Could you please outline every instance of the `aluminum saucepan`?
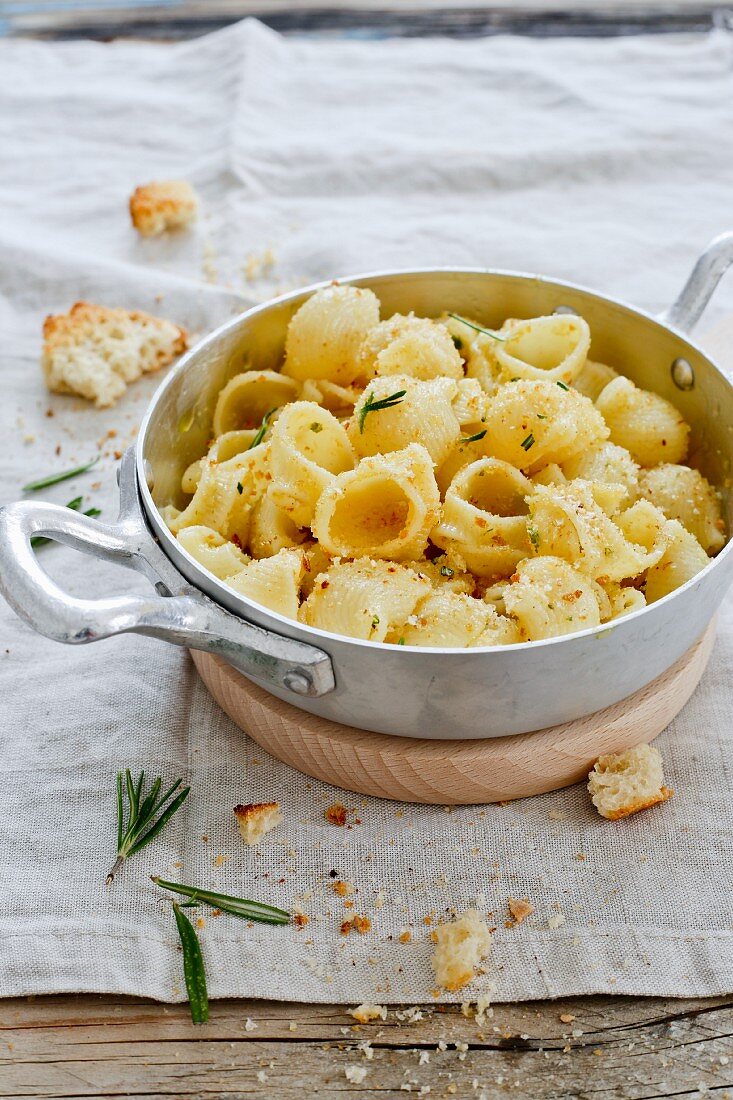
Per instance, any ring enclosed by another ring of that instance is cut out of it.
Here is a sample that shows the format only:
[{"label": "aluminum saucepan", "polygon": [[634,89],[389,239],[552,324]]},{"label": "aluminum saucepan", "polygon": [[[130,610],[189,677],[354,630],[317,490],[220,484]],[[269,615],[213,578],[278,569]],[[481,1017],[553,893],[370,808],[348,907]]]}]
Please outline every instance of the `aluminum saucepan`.
[{"label": "aluminum saucepan", "polygon": [[[733,543],[729,543],[696,578],[651,606],[604,625],[560,638],[502,647],[459,649],[396,647],[334,635],[294,622],[237,594],[194,561],[169,532],[158,509],[171,502],[181,505],[181,473],[206,450],[217,393],[232,375],[246,369],[278,368],[288,320],[319,284],[253,308],[212,333],[185,355],[160,385],[145,416],[135,448],[125,454],[118,473],[122,506],[117,524],[107,525],[50,503],[18,502],[0,510],[0,589],[19,616],[43,635],[64,643],[85,643],[129,631],[217,654],[275,696],[322,717],[367,730],[402,736],[464,739],[519,734],[587,715],[629,696],[665,671],[697,641],[712,619],[733,578]],[[673,402],[692,426],[692,461],[724,493],[729,531],[733,525],[733,495],[729,487],[733,452],[733,383],[687,334],[700,317],[723,271],[733,262],[733,232],[717,238],[701,256],[675,304],[661,319],[582,287],[534,275],[488,270],[446,269],[382,272],[342,280],[374,290],[387,317],[395,312],[437,316],[449,309],[496,327],[508,316],[528,317],[575,310],[587,320],[592,331],[592,355]],[[72,598],[48,578],[29,543],[38,534],[145,573],[155,590],[148,598],[135,595],[91,600]]]}]

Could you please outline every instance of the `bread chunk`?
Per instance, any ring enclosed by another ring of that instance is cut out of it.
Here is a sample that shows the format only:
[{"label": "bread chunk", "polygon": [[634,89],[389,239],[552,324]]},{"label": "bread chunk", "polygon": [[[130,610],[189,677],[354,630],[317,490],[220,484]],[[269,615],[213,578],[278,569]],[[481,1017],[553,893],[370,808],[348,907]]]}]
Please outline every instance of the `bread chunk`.
[{"label": "bread chunk", "polygon": [[241,835],[248,845],[253,845],[260,841],[265,834],[282,822],[283,817],[277,802],[256,804],[238,805],[233,809]]},{"label": "bread chunk", "polygon": [[177,180],[157,181],[136,188],[129,202],[130,213],[133,225],[143,237],[157,236],[168,230],[186,228],[197,218],[199,201],[196,192],[188,182]]},{"label": "bread chunk", "polygon": [[120,308],[109,308],[85,302],[76,302],[66,314],[48,316],[44,322],[42,364],[47,386],[51,392],[75,394],[94,402],[98,408],[113,406],[124,393],[128,385],[145,373],[154,372],[171,363],[188,346],[188,335],[184,329],[171,322],[140,311],[130,311]]},{"label": "bread chunk", "polygon": [[659,751],[650,745],[643,744],[620,753],[600,756],[589,775],[588,789],[594,804],[600,815],[610,820],[617,820],[668,800],[674,792],[664,785],[662,761]]},{"label": "bread chunk", "polygon": [[456,920],[437,926],[433,934],[436,945],[432,961],[438,984],[446,990],[455,991],[470,982],[475,976],[476,966],[489,954],[491,943],[491,933],[480,913],[476,910],[469,909]]}]

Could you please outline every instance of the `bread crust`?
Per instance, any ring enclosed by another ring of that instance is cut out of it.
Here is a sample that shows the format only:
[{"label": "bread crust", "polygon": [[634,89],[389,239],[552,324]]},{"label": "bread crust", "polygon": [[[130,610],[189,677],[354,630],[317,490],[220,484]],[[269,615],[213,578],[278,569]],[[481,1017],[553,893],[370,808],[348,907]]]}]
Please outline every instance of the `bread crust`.
[{"label": "bread crust", "polygon": [[197,217],[199,202],[195,190],[187,181],[176,180],[154,181],[136,188],[129,200],[129,207],[132,224],[142,237],[150,237],[157,236],[169,230],[183,229],[193,223]]}]

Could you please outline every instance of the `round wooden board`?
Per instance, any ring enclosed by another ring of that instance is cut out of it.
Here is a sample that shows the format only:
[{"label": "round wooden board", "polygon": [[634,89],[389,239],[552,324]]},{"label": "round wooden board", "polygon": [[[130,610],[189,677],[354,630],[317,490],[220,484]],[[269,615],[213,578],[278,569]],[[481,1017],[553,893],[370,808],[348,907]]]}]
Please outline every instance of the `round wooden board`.
[{"label": "round wooden board", "polygon": [[452,805],[496,802],[539,794],[584,780],[598,756],[652,740],[673,720],[694,691],[707,664],[716,634],[714,622],[700,640],[668,671],[634,695],[606,709],[568,723],[522,735],[464,741],[407,738],[367,732],[325,720],[283,702],[252,683],[218,657],[194,650],[191,655],[206,686],[224,711],[268,753],[304,773],[350,791],[403,801]]}]

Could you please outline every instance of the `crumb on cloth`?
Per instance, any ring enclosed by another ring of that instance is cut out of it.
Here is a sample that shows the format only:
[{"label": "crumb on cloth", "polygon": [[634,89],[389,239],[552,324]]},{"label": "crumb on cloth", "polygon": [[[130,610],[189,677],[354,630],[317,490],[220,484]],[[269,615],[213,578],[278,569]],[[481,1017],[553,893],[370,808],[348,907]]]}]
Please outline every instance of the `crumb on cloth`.
[{"label": "crumb on cloth", "polygon": [[182,229],[189,226],[197,218],[199,203],[198,196],[190,183],[182,180],[154,181],[136,188],[129,200],[129,208],[133,227],[144,237],[158,236],[168,230]]},{"label": "crumb on cloth", "polygon": [[642,744],[619,753],[600,756],[589,775],[588,789],[593,803],[600,815],[609,820],[617,820],[668,800],[675,793],[664,785],[662,758],[658,750],[647,744]]},{"label": "crumb on cloth", "polygon": [[271,802],[267,803],[238,805],[233,808],[239,830],[242,837],[249,846],[253,845],[259,842],[266,833],[270,831],[284,820],[278,802]]}]

